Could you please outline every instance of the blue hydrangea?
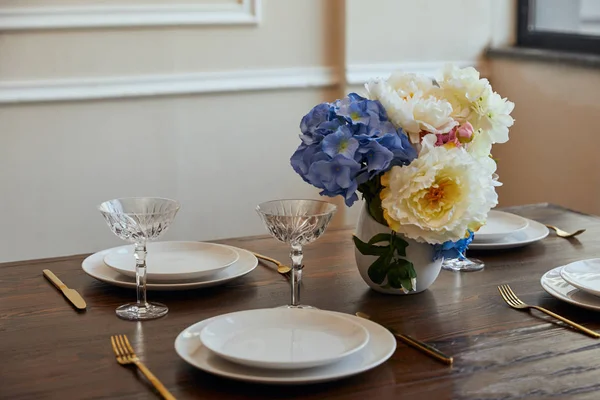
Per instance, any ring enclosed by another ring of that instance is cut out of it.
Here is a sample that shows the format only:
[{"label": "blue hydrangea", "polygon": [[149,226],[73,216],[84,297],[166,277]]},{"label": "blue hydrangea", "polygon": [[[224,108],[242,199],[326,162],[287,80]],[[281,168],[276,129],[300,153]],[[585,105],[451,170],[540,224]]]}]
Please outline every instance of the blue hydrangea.
[{"label": "blue hydrangea", "polygon": [[473,239],[473,232],[469,231],[469,236],[465,238],[459,240],[455,242],[448,241],[442,244],[436,244],[434,247],[434,261],[441,258],[450,259],[456,259],[463,260],[466,258],[465,254],[468,247]]},{"label": "blue hydrangea", "polygon": [[402,129],[396,129],[388,119],[385,109],[380,102],[367,99],[351,92],[346,98],[330,103],[323,103],[316,106],[302,118],[300,125],[300,138],[302,142],[290,159],[292,167],[305,181],[322,190],[320,195],[333,196],[340,195],[344,197],[346,205],[351,206],[358,198],[356,192],[360,184],[388,170],[395,165],[407,165],[418,156]]}]

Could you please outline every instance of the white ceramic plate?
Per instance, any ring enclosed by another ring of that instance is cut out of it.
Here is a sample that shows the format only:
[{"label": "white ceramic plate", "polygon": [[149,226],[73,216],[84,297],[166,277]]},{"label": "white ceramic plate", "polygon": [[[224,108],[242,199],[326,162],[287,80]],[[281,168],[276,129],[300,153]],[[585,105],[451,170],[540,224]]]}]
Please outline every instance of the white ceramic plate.
[{"label": "white ceramic plate", "polygon": [[200,337],[203,344],[209,349],[223,358],[236,363],[253,367],[281,369],[299,369],[320,366],[335,362],[360,350],[367,344],[369,337],[366,328],[350,319],[319,310],[284,308],[273,308],[242,311],[219,316],[212,320],[201,332]]},{"label": "white ceramic plate", "polygon": [[[247,274],[256,268],[258,261],[252,253],[246,250],[232,247],[239,255],[239,259],[231,266],[215,274],[197,281],[189,281],[174,283],[147,283],[147,290],[167,291],[186,290],[215,286],[223,284]],[[82,264],[82,268],[85,273],[99,280],[116,286],[135,289],[136,288],[135,279],[125,276],[110,268],[103,261],[105,255],[114,249],[109,249],[101,251],[90,256],[85,259]]]},{"label": "white ceramic plate", "polygon": [[600,259],[596,258],[597,259],[590,259],[578,261],[564,266],[561,271],[561,277],[567,282],[577,288],[597,296],[600,296]]},{"label": "white ceramic plate", "polygon": [[501,240],[509,235],[516,234],[526,229],[529,224],[528,220],[522,217],[513,214],[495,210],[491,210],[488,214],[487,223],[476,232],[473,239],[473,243],[486,242],[491,242]]},{"label": "white ceramic plate", "polygon": [[218,356],[201,343],[200,332],[212,319],[201,321],[187,328],[178,335],[175,341],[175,349],[178,355],[189,364],[203,371],[227,378],[251,382],[285,385],[305,384],[331,381],[358,374],[376,367],[386,361],[394,352],[396,348],[396,341],[393,335],[386,329],[374,322],[349,315],[335,312],[329,313],[353,320],[366,328],[369,334],[369,341],[363,349],[335,363],[319,367],[297,370],[280,370],[253,368],[233,363]]},{"label": "white ceramic plate", "polygon": [[522,247],[541,240],[547,237],[549,233],[548,229],[542,224],[536,221],[528,220],[528,224],[527,228],[523,230],[505,237],[500,240],[493,242],[489,242],[479,243],[473,242],[469,245],[469,249],[476,250],[494,250],[514,248]]},{"label": "white ceramic plate", "polygon": [[561,277],[562,266],[553,269],[544,274],[541,279],[541,284],[544,290],[551,295],[556,298],[580,307],[596,311],[600,311],[600,297],[587,293],[571,285]]},{"label": "white ceramic plate", "polygon": [[[153,242],[147,244],[147,281],[162,282],[170,282],[188,280],[198,280],[224,269],[236,262],[239,257],[238,253],[230,247],[211,243],[187,241],[173,241],[169,242]],[[135,268],[134,245],[128,245],[114,249],[104,256],[104,263],[121,274],[135,278]]]}]

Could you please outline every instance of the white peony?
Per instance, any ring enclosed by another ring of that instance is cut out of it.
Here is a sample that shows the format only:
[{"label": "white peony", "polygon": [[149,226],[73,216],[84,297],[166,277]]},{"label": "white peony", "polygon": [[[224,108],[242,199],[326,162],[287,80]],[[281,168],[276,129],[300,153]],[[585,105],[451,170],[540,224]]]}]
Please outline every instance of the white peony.
[{"label": "white peony", "polygon": [[504,143],[508,141],[509,128],[514,124],[514,120],[510,115],[514,108],[514,104],[506,99],[501,97],[498,93],[492,91],[490,86],[477,100],[475,104],[474,109],[477,114],[477,118],[472,124],[477,128],[482,129],[484,134],[487,134],[492,143]]},{"label": "white peony", "polygon": [[424,97],[432,93],[434,87],[433,80],[423,75],[408,73],[404,73],[398,71],[391,74],[387,81],[387,82],[400,97],[405,100],[412,98],[416,96],[420,97]]},{"label": "white peony", "polygon": [[463,148],[448,148],[444,146],[435,147],[436,135],[426,135],[422,140],[423,147],[417,159],[407,166],[395,166],[381,177],[381,182],[384,187],[380,195],[385,218],[391,229],[417,241],[436,244],[463,239],[468,230],[476,231],[485,223],[488,212],[497,204],[497,195],[494,188],[499,184],[493,177],[496,166],[494,161],[488,158],[476,159]]},{"label": "white peony", "polygon": [[453,118],[458,120],[461,123],[468,121],[473,111],[473,107],[476,102],[490,86],[488,79],[481,79],[478,71],[472,67],[464,68],[459,68],[454,65],[450,64],[444,68],[442,78],[437,81],[439,86],[438,93],[438,97],[444,98],[449,101],[453,108]]},{"label": "white peony", "polygon": [[452,105],[447,101],[433,96],[433,85],[430,79],[411,74],[394,73],[388,81],[378,80],[368,82],[365,86],[370,99],[380,101],[386,110],[390,121],[397,127],[403,128],[408,134],[412,143],[420,143],[420,132],[433,133],[446,133],[459,124],[452,117]]}]

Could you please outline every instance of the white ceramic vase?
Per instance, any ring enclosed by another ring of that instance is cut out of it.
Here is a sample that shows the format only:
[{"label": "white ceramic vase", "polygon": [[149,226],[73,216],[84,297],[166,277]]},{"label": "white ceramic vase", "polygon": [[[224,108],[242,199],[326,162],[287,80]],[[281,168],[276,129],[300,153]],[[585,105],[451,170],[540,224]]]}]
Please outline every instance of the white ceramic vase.
[{"label": "white ceramic vase", "polygon": [[[406,259],[413,264],[416,275],[416,283],[415,290],[407,293],[403,290],[394,288],[385,282],[381,284],[376,283],[371,280],[368,273],[369,268],[378,258],[377,256],[363,255],[355,246],[355,257],[359,272],[364,281],[374,290],[381,293],[401,295],[418,293],[427,289],[435,280],[438,276],[440,272],[443,259],[433,260],[434,250],[433,245],[423,243],[419,243],[400,234],[396,234],[408,243],[406,250]],[[379,223],[372,218],[365,205],[362,210],[357,223],[355,236],[362,241],[366,243],[376,235],[382,233],[387,234],[391,234],[392,230],[388,227]]]}]

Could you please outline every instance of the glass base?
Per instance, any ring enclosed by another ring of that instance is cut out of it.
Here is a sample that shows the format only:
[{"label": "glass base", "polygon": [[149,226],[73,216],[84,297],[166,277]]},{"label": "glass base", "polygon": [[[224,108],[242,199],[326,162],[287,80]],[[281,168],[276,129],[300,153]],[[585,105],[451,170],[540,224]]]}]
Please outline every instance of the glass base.
[{"label": "glass base", "polygon": [[478,259],[468,258],[463,260],[455,259],[445,259],[442,264],[442,269],[457,272],[470,272],[482,270],[485,266],[484,262]]},{"label": "glass base", "polygon": [[164,304],[158,303],[147,303],[147,306],[142,306],[137,303],[132,303],[119,306],[116,310],[117,317],[127,320],[137,321],[154,319],[162,317],[168,313],[168,308]]},{"label": "glass base", "polygon": [[292,308],[305,309],[309,309],[318,310],[318,308],[308,305],[301,305],[303,304],[295,306],[290,305],[286,305],[277,307],[278,308]]}]

